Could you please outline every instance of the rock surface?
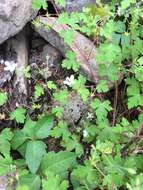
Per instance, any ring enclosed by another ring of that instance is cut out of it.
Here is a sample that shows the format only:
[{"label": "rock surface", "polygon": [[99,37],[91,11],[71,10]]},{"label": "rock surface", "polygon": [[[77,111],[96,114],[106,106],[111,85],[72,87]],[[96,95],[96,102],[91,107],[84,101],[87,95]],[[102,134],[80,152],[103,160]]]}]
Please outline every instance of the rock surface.
[{"label": "rock surface", "polygon": [[83,7],[87,7],[87,6],[95,3],[97,1],[95,0],[66,0],[66,7],[64,8],[60,7],[62,6],[57,6],[58,10],[61,10],[59,11],[63,10],[69,12],[74,12],[81,11]]},{"label": "rock surface", "polygon": [[42,75],[43,78],[47,80],[48,77],[54,76],[59,67],[62,60],[62,56],[60,52],[54,47],[50,44],[48,43],[35,32],[32,37],[32,41],[31,43],[32,49],[30,50],[29,57],[29,63],[33,72],[31,72],[32,76],[32,78],[37,78],[39,74],[39,70]]},{"label": "rock surface", "polygon": [[[76,31],[75,30],[74,37],[72,44],[69,46],[67,46],[64,42],[64,40],[60,37],[59,33],[63,30],[67,31],[65,30],[71,29],[66,25],[59,24],[56,22],[56,18],[52,17],[44,17],[40,16],[39,18],[38,16],[38,21],[42,24],[39,26],[34,26],[35,31],[39,33],[44,39],[59,50],[62,54],[64,57],[67,50],[71,50],[74,52],[75,52],[78,63],[79,62],[81,69],[88,79],[93,82],[96,83],[99,81],[99,75],[97,71],[97,65],[95,60],[96,54],[96,48],[94,45],[88,38]],[[47,25],[48,25],[51,27],[51,31],[49,28],[43,27]]]},{"label": "rock surface", "polygon": [[35,16],[36,16],[36,11],[33,11],[32,8],[32,0],[0,0],[0,44],[1,44],[9,38],[13,36],[19,32],[25,25],[28,22]]},{"label": "rock surface", "polygon": [[64,110],[63,116],[64,114],[64,119],[70,124],[76,123],[77,122],[83,117],[87,110],[87,106],[82,100],[80,97],[74,94],[70,94],[72,95],[68,98],[68,103],[65,105]]}]

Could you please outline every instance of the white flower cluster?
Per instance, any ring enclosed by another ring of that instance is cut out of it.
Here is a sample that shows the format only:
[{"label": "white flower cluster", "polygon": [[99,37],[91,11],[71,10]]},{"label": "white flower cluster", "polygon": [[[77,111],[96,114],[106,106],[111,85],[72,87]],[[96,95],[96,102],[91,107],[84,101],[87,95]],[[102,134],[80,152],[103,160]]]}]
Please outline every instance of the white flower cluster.
[{"label": "white flower cluster", "polygon": [[92,120],[94,118],[94,114],[93,113],[89,113],[88,111],[87,115],[87,119]]},{"label": "white flower cluster", "polygon": [[3,64],[4,66],[4,70],[7,71],[11,72],[12,74],[15,70],[17,65],[17,63],[12,60],[10,61],[6,61],[8,60],[4,61],[2,58],[0,61],[0,64]]},{"label": "white flower cluster", "polygon": [[64,84],[71,87],[75,82],[74,75],[69,76],[71,77],[65,77],[67,78],[63,81],[63,85]]}]

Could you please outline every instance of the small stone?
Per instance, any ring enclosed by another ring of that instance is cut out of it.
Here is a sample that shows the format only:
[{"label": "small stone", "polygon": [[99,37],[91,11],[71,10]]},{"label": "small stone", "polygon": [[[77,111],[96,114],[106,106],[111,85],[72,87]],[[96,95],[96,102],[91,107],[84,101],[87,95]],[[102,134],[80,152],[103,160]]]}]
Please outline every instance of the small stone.
[{"label": "small stone", "polygon": [[68,99],[67,103],[64,108],[64,119],[70,124],[72,124],[78,122],[80,119],[81,118],[83,117],[87,110],[87,106],[79,96],[74,94],[71,94],[69,98]]}]

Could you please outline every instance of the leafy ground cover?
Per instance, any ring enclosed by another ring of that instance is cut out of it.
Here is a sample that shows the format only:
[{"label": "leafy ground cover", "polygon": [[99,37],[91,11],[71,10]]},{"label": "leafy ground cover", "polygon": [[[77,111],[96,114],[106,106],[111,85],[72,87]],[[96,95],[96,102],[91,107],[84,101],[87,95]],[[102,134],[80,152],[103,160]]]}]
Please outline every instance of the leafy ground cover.
[{"label": "leafy ground cover", "polygon": [[[97,0],[95,4],[83,9],[83,11],[78,13],[66,13],[68,12],[57,13],[59,23],[70,25],[70,30],[65,33],[60,32],[66,43],[70,45],[74,36],[74,31],[77,30],[91,39],[97,48],[96,62],[97,62],[101,79],[96,85],[88,81],[80,72],[80,67],[75,58],[75,54],[71,51],[67,51],[66,56],[62,63],[62,67],[68,71],[69,75],[65,80],[51,80],[43,81],[39,80],[35,85],[32,97],[29,97],[31,103],[28,108],[24,106],[18,107],[5,118],[1,113],[0,117],[5,121],[9,119],[13,122],[10,128],[4,128],[0,134],[0,175],[12,174],[9,177],[9,188],[16,185],[16,190],[57,190],[65,190],[69,189],[80,190],[123,190],[143,190],[143,144],[142,140],[143,130],[143,72],[143,57],[142,53],[143,45],[143,19],[142,15],[143,11],[143,6],[142,1],[132,0],[113,1],[107,4]],[[68,123],[64,118],[63,114],[65,106],[72,93],[78,95],[87,106],[87,112],[75,123]],[[33,8],[40,9],[40,8],[47,9],[47,4],[45,0],[33,0]],[[8,95],[3,89],[0,93],[0,106],[5,107],[8,100]],[[45,112],[42,101],[48,93],[48,107]],[[62,6],[66,5],[65,0],[54,1]],[[26,77],[30,78],[30,68],[26,68]],[[115,84],[113,88],[109,89],[109,81]],[[118,81],[119,72],[122,76],[122,82]],[[51,103],[56,102],[56,104]]]}]

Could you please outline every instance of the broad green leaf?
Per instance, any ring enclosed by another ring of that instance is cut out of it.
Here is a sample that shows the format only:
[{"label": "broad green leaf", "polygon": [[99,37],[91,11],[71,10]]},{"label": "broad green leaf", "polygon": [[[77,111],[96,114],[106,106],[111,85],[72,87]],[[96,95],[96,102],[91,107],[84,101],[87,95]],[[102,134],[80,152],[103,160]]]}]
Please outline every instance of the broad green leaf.
[{"label": "broad green leaf", "polygon": [[11,129],[6,128],[8,129],[5,129],[1,132],[0,137],[0,152],[3,156],[7,157],[10,156],[10,147],[11,145],[9,141],[12,139],[13,135],[13,133],[9,130]]},{"label": "broad green leaf", "polygon": [[14,136],[11,142],[11,145],[14,150],[15,150],[25,142],[27,138],[23,132],[19,130],[17,130],[14,132]]},{"label": "broad green leaf", "polygon": [[34,139],[35,135],[35,128],[36,122],[31,120],[29,117],[26,121],[22,130],[25,135],[33,139]]},{"label": "broad green leaf", "polygon": [[46,145],[41,141],[29,141],[27,144],[25,159],[26,157],[26,163],[27,163],[29,168],[31,172],[31,173],[35,174],[37,171],[40,165],[43,155],[47,154],[46,153]]},{"label": "broad green leaf", "polygon": [[27,145],[28,142],[26,140],[22,145],[17,148],[17,150],[24,158],[25,156]]},{"label": "broad green leaf", "polygon": [[27,188],[25,187],[29,188],[26,190],[38,190],[40,189],[41,181],[40,177],[38,175],[30,174],[26,174],[28,175],[24,175],[20,176],[18,183],[17,188],[19,188],[19,190],[21,190],[21,186],[23,189],[23,187]]},{"label": "broad green leaf", "polygon": [[76,164],[76,154],[72,152],[62,151],[61,151],[57,153],[51,152],[47,153],[44,157],[41,164],[41,168],[43,172],[47,171],[51,171],[55,173],[55,174],[64,175],[68,169],[73,168]]},{"label": "broad green leaf", "polygon": [[10,142],[0,136],[0,153],[4,156],[6,157],[10,155]]},{"label": "broad green leaf", "polygon": [[52,128],[53,128],[54,121],[53,120],[53,116],[47,115],[43,117],[37,122],[37,124],[35,126],[35,137],[38,139],[42,139],[48,137]]},{"label": "broad green leaf", "polygon": [[1,138],[3,138],[10,141],[13,137],[13,133],[10,128],[5,128],[7,129],[3,129],[0,135],[3,137]]}]

